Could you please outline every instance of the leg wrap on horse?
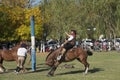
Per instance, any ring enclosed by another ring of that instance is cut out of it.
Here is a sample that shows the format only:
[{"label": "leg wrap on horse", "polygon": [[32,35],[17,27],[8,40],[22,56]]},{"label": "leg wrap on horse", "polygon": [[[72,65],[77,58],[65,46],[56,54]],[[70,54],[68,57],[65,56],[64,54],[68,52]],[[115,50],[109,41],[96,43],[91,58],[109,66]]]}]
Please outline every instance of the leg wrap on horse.
[{"label": "leg wrap on horse", "polygon": [[55,72],[56,68],[54,65],[51,70],[48,74],[48,76],[53,76],[54,74],[54,70]]},{"label": "leg wrap on horse", "polygon": [[54,66],[53,65],[52,70],[56,70],[56,67]]}]

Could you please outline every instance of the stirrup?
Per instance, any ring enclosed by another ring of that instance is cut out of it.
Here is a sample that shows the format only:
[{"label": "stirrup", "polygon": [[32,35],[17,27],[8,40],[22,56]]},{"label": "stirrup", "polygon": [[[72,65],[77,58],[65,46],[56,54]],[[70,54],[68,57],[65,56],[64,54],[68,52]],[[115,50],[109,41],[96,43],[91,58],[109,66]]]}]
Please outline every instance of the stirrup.
[{"label": "stirrup", "polygon": [[62,57],[62,55],[60,55],[58,56],[57,57],[58,62]]}]

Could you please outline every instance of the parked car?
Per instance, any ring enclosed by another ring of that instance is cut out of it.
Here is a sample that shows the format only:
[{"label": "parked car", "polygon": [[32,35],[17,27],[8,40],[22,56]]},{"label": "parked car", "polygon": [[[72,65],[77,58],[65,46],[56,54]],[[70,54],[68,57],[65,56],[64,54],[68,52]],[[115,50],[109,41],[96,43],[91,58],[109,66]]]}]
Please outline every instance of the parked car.
[{"label": "parked car", "polygon": [[86,39],[85,41],[84,39],[84,44],[88,46],[93,46],[93,43],[91,39]]},{"label": "parked car", "polygon": [[82,39],[83,48],[88,50],[89,48],[90,50],[93,49],[93,43],[91,39],[84,39],[83,41]]},{"label": "parked car", "polygon": [[46,51],[50,52],[48,51],[57,49],[58,45],[57,41],[49,41],[48,43],[47,41],[46,47],[45,45]]}]

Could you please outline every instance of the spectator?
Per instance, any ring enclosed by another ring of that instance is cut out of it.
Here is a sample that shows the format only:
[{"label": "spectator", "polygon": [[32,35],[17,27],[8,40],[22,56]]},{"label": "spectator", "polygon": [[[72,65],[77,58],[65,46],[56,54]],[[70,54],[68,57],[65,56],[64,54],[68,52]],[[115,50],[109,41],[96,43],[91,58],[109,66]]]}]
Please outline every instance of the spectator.
[{"label": "spectator", "polygon": [[23,69],[27,55],[27,47],[25,43],[21,43],[20,49],[19,47],[17,52],[18,58],[18,63],[16,69],[16,71],[14,72],[19,73],[22,69],[23,71]]}]

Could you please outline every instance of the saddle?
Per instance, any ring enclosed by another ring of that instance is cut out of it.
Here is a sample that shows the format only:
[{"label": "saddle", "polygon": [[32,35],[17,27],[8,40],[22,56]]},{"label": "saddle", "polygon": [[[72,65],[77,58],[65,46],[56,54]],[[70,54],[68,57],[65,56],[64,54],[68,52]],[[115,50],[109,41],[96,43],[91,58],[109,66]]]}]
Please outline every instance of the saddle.
[{"label": "saddle", "polygon": [[76,47],[74,47],[69,50],[67,51],[75,51]]},{"label": "saddle", "polygon": [[75,51],[76,47],[74,47],[70,49],[65,51],[64,54],[60,57],[61,58],[57,60],[61,60],[59,61],[64,60],[65,60],[66,54],[68,51],[73,52]]}]

